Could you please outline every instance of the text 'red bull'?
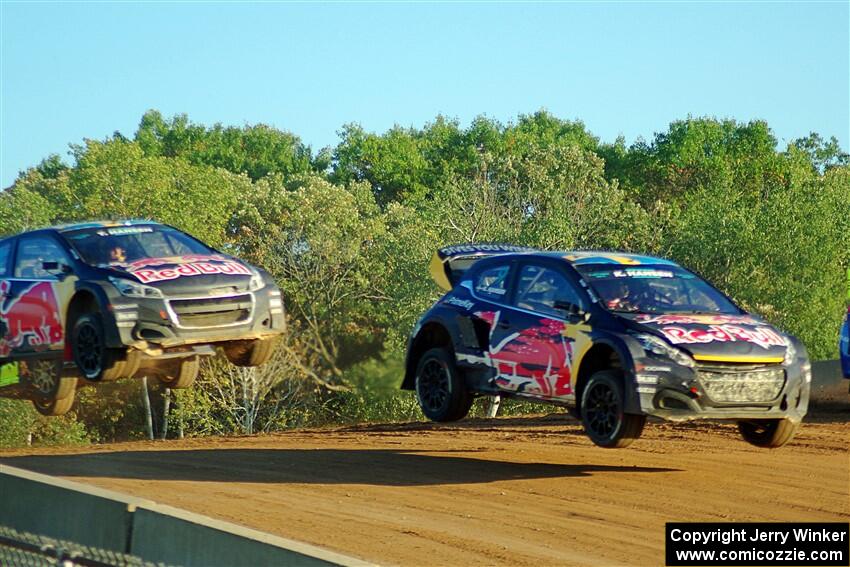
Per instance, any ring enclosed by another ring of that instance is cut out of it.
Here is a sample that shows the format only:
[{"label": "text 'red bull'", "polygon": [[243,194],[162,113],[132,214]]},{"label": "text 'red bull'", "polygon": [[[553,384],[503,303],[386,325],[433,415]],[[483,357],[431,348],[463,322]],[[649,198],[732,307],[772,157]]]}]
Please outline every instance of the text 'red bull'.
[{"label": "text 'red bull'", "polygon": [[155,269],[138,269],[131,272],[141,283],[149,283],[176,279],[182,277],[187,277],[203,275],[221,274],[230,275],[251,275],[251,271],[245,266],[237,262],[229,261],[223,262],[194,262],[181,264],[174,267]]},{"label": "text 'red bull'", "polygon": [[660,329],[673,344],[686,344],[718,342],[731,342],[740,341],[753,343],[766,349],[772,346],[783,346],[787,343],[779,334],[769,327],[757,327],[748,329],[735,325],[727,324],[723,325],[712,325],[707,328],[688,329],[680,326],[668,326]]}]

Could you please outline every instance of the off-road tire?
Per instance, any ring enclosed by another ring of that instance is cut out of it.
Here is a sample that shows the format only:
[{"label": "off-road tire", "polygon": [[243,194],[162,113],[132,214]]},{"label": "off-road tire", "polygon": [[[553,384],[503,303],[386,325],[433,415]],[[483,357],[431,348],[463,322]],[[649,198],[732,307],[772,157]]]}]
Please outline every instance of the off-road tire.
[{"label": "off-road tire", "polygon": [[88,313],[79,316],[73,324],[71,335],[71,350],[74,361],[82,376],[89,381],[113,381],[122,378],[131,378],[139,369],[140,357],[138,352],[124,349],[114,349],[106,347],[103,321],[100,313]]},{"label": "off-road tire", "polygon": [[778,448],[788,443],[794,436],[799,428],[799,423],[795,423],[788,419],[783,418],[781,419],[770,419],[743,421],[738,421],[738,428],[744,440],[755,446],[763,448]]},{"label": "off-road tire", "polygon": [[63,415],[69,411],[73,405],[75,398],[75,391],[72,391],[70,394],[63,398],[59,399],[50,399],[38,398],[32,400],[32,404],[39,413],[46,416],[56,416]]},{"label": "off-road tire", "polygon": [[161,369],[158,374],[158,378],[162,384],[171,389],[184,389],[190,387],[194,383],[199,372],[200,364],[200,357],[196,356],[192,356],[170,363]]},{"label": "off-road tire", "polygon": [[646,415],[629,414],[624,412],[625,400],[622,374],[613,370],[603,370],[593,374],[582,390],[581,403],[581,417],[586,434],[596,445],[606,448],[624,448],[640,437],[646,421]]},{"label": "off-road tire", "polygon": [[63,363],[60,358],[51,359],[33,360],[26,362],[27,370],[22,379],[30,395],[34,398],[45,400],[54,400],[63,399],[75,393],[78,376],[65,373],[63,367]]},{"label": "off-road tire", "polygon": [[225,345],[224,350],[225,354],[230,362],[236,366],[247,367],[254,367],[262,365],[269,361],[272,357],[278,342],[278,337],[274,338],[235,342]]},{"label": "off-road tire", "polygon": [[452,354],[444,348],[433,348],[424,353],[418,363],[415,375],[415,388],[418,402],[425,416],[435,422],[447,422],[460,420],[468,414],[473,402],[473,396],[467,388],[464,380],[456,368]]}]

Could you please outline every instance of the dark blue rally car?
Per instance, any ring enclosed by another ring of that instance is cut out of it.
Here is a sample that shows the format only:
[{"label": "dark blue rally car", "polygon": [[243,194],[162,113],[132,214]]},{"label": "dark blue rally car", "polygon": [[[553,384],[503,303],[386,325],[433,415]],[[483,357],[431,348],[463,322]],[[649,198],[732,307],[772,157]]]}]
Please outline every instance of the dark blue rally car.
[{"label": "dark blue rally car", "polygon": [[463,419],[476,396],[495,395],[555,403],[569,407],[593,442],[604,447],[625,447],[640,436],[648,415],[672,421],[714,419],[735,421],[744,440],[761,447],[780,447],[792,438],[807,411],[812,370],[803,344],[743,309],[697,275],[668,260],[632,254],[588,251],[574,252],[546,252],[522,247],[486,244],[453,246],[439,250],[431,261],[431,276],[447,293],[432,306],[416,324],[408,344],[404,389],[415,390],[422,412],[435,422]]},{"label": "dark blue rally car", "polygon": [[842,371],[845,378],[850,379],[850,305],[848,305],[840,336],[840,341],[839,346]]},{"label": "dark blue rally car", "polygon": [[198,372],[200,357],[213,354],[219,346],[234,365],[256,366],[268,361],[285,324],[281,292],[267,273],[210,247],[191,236],[168,225],[143,221],[91,222],[35,230],[0,240],[0,396],[30,399],[41,413],[58,416],[71,408],[78,379],[91,383],[144,375],[155,376],[172,389],[191,386]]}]

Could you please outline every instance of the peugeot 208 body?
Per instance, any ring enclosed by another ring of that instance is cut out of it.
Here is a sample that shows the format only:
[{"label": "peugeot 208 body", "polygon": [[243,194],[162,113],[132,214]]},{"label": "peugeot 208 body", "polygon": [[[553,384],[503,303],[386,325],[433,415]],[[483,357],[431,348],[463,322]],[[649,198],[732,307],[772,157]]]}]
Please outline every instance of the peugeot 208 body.
[{"label": "peugeot 208 body", "polygon": [[284,330],[284,312],[279,288],[266,272],[213,249],[193,237],[169,226],[149,221],[86,222],[42,229],[0,239],[0,396],[31,398],[39,411],[52,416],[66,412],[72,405],[78,377],[93,383],[144,374],[157,377],[170,388],[188,388],[197,376],[200,356],[212,355],[219,346],[234,365],[257,366],[271,357],[275,340]]},{"label": "peugeot 208 body", "polygon": [[743,438],[757,446],[778,447],[790,440],[807,410],[810,386],[810,365],[803,345],[758,317],[746,312],[701,278],[667,259],[623,253],[595,252],[546,252],[506,245],[465,245],[439,249],[431,263],[431,275],[447,292],[418,321],[409,340],[403,388],[415,390],[423,413],[434,421],[458,420],[466,415],[475,396],[500,395],[570,406],[594,443],[606,447],[624,447],[641,434],[647,415],[669,420],[721,419],[737,422]]}]

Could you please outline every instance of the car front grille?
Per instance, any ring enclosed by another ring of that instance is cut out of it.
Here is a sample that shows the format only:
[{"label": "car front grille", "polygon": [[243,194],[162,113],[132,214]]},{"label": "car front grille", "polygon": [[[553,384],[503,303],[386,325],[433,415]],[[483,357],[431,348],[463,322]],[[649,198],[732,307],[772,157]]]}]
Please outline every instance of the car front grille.
[{"label": "car front grille", "polygon": [[704,366],[698,367],[698,378],[705,391],[713,401],[724,403],[761,403],[773,401],[778,397],[784,386],[786,377],[784,368],[780,366],[768,366],[742,365],[737,368],[730,365],[721,367],[715,366],[708,367]]},{"label": "car front grille", "polygon": [[251,294],[241,294],[226,296],[214,297],[170,299],[168,303],[176,324],[180,327],[187,328],[206,328],[236,325],[250,320],[253,308],[253,298]]}]

